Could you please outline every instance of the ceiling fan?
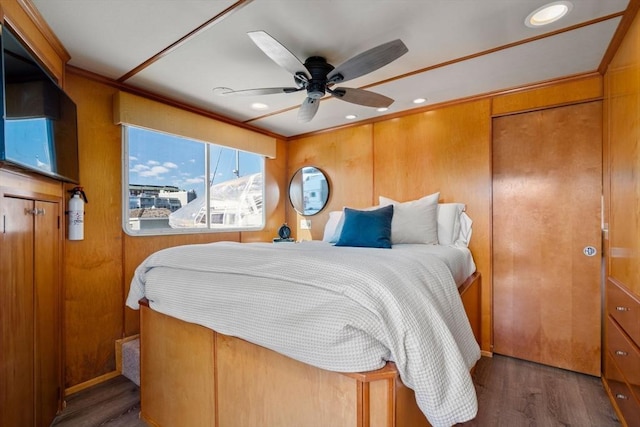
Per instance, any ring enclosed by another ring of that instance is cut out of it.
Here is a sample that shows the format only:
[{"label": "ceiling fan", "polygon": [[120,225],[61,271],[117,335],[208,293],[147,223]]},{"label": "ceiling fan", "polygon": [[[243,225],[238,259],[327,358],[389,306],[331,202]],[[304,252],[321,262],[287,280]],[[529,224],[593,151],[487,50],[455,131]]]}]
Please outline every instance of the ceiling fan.
[{"label": "ceiling fan", "polygon": [[408,49],[400,39],[394,40],[383,44],[356,55],[335,68],[322,57],[318,56],[311,56],[303,63],[284,46],[264,31],[252,31],[247,34],[263,52],[276,63],[293,75],[295,87],[260,88],[234,91],[226,88],[217,88],[216,92],[221,95],[244,95],[251,96],[284,93],[290,93],[306,90],[308,95],[301,105],[298,114],[298,122],[308,122],[314,117],[318,109],[320,99],[327,93],[336,98],[351,103],[378,108],[390,106],[395,100],[380,94],[357,88],[339,87],[332,86],[361,76],[369,73],[388,64],[406,53]]}]

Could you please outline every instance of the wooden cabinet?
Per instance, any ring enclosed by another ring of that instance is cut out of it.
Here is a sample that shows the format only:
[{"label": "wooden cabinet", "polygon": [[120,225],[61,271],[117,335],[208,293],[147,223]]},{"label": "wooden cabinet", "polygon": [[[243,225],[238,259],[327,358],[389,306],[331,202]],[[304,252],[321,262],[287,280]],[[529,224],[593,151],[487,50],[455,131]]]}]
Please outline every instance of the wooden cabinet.
[{"label": "wooden cabinet", "polygon": [[[62,345],[60,263],[62,197],[33,192],[22,180],[20,188],[6,187],[7,179],[16,178],[0,170],[0,278],[0,408],[0,426],[49,426],[61,406],[62,398]],[[62,192],[61,184],[51,186]]]},{"label": "wooden cabinet", "polygon": [[621,286],[609,278],[606,289],[606,301],[607,313],[605,326],[604,383],[612,401],[625,426],[640,426],[640,300]]}]

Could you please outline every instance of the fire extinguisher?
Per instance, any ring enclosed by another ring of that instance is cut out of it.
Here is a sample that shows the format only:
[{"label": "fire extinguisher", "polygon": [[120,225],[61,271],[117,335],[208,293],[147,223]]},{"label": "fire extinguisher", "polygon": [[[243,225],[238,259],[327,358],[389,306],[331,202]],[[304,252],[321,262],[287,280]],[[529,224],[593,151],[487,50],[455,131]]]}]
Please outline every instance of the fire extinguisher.
[{"label": "fire extinguisher", "polygon": [[72,196],[68,204],[69,208],[68,213],[68,240],[84,240],[84,204],[88,203],[85,192],[82,187],[74,187],[70,192]]}]

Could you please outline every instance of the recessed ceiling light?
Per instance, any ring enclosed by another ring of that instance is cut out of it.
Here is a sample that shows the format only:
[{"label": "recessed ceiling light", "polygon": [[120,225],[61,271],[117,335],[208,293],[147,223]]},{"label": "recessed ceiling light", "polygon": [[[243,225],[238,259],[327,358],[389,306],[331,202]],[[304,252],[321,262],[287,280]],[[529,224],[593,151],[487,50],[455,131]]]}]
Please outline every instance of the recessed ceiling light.
[{"label": "recessed ceiling light", "polygon": [[550,24],[560,19],[572,10],[573,4],[569,1],[556,1],[543,6],[535,10],[526,17],[525,25],[531,28],[535,28]]},{"label": "recessed ceiling light", "polygon": [[386,107],[381,107],[376,109],[378,110],[376,111],[380,112],[384,112],[388,110],[388,108]]},{"label": "recessed ceiling light", "polygon": [[349,120],[352,120],[357,118],[357,115],[351,114],[347,115],[344,117]]},{"label": "recessed ceiling light", "polygon": [[255,110],[264,110],[268,108],[268,105],[263,103],[257,102],[251,104],[251,108]]},{"label": "recessed ceiling light", "polygon": [[413,100],[413,103],[416,104],[420,104],[426,102],[426,99],[424,98],[417,98]]}]

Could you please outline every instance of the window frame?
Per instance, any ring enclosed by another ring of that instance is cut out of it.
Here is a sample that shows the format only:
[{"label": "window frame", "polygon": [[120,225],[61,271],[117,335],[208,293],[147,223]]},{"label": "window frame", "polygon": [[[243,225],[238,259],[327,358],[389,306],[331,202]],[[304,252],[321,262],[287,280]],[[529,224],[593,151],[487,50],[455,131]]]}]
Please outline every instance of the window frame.
[{"label": "window frame", "polygon": [[[241,150],[237,148],[192,138],[152,129],[123,123],[121,124],[122,156],[121,166],[122,172],[121,203],[122,207],[122,229],[128,235],[134,237],[171,235],[181,235],[240,232],[263,231],[267,224],[266,217],[266,157],[262,154]],[[261,184],[262,200],[260,225],[254,226],[241,226],[220,228],[211,226],[211,202],[210,191],[211,185],[204,184],[206,211],[210,213],[206,217],[206,226],[189,228],[155,228],[134,230],[130,226],[130,190],[129,186],[130,164],[130,155],[128,133],[129,127],[157,133],[204,144],[204,176],[211,177],[211,147],[221,147],[231,150],[241,151],[255,155],[260,158],[262,180]]]}]

